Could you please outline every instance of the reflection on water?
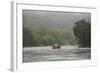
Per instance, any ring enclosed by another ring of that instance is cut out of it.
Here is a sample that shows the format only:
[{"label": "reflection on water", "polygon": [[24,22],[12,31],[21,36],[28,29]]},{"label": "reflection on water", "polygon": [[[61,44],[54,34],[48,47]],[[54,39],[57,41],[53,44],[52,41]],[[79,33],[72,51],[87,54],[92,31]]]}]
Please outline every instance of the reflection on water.
[{"label": "reflection on water", "polygon": [[26,48],[29,50],[23,50],[23,62],[32,62],[47,61],[57,61],[72,60],[84,60],[91,59],[91,49],[89,48],[74,48],[74,49],[70,47],[63,48],[59,49],[54,49],[46,47],[48,48],[42,48],[44,47],[40,48]]}]

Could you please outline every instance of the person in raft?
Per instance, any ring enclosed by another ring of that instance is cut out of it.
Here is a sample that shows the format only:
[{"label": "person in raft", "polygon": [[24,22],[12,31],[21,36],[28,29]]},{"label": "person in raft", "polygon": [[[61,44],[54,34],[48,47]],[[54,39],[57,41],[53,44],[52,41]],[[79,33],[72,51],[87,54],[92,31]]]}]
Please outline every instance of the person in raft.
[{"label": "person in raft", "polygon": [[52,45],[52,48],[55,49],[60,49],[61,48],[60,44],[56,43]]}]

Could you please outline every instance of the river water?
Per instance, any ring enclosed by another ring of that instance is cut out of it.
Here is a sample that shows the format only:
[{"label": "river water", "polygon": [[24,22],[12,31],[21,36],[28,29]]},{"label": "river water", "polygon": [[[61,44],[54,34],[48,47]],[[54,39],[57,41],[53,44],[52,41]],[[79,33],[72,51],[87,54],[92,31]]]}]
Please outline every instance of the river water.
[{"label": "river water", "polygon": [[79,48],[75,46],[62,46],[61,49],[52,49],[52,47],[29,47],[23,48],[23,61],[24,63],[29,62],[33,62],[48,61],[64,61],[67,60],[65,61],[69,60],[71,61],[72,60],[84,60],[91,59],[91,49],[89,48]]}]

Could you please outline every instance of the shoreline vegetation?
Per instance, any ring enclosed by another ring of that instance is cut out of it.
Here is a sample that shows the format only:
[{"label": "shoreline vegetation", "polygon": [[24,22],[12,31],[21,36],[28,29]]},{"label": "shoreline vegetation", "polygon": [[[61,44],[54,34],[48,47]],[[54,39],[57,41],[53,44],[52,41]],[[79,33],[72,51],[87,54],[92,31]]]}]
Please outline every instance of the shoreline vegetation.
[{"label": "shoreline vegetation", "polygon": [[24,27],[23,30],[23,47],[30,47],[28,46],[33,47],[39,46],[37,47],[42,46],[51,46],[56,43],[60,44],[62,46],[75,45],[79,45],[81,47],[90,47],[91,45],[90,46],[91,40],[91,34],[90,30],[91,32],[90,27],[91,27],[89,22],[84,21],[86,20],[80,20],[82,21],[78,21],[71,31],[64,30],[63,33],[61,29],[57,30],[59,29],[54,30],[56,29],[46,29],[49,31],[46,31],[45,27],[44,29],[40,28],[42,29],[38,29],[38,31],[32,31],[31,29]]}]

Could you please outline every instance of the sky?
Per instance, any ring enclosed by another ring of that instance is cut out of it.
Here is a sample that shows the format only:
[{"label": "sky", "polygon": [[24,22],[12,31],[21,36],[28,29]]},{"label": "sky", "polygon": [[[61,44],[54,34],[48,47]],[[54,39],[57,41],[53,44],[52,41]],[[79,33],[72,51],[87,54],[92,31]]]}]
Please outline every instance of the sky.
[{"label": "sky", "polygon": [[82,20],[83,19],[87,21],[91,21],[91,14],[89,13],[79,13],[75,12],[77,13],[73,12],[58,12],[46,11],[42,11],[28,10],[23,10],[23,25],[26,27],[28,27],[32,28],[33,26],[33,28],[41,26],[50,27],[65,27],[66,25],[66,28],[72,28],[75,24],[76,22]]}]

